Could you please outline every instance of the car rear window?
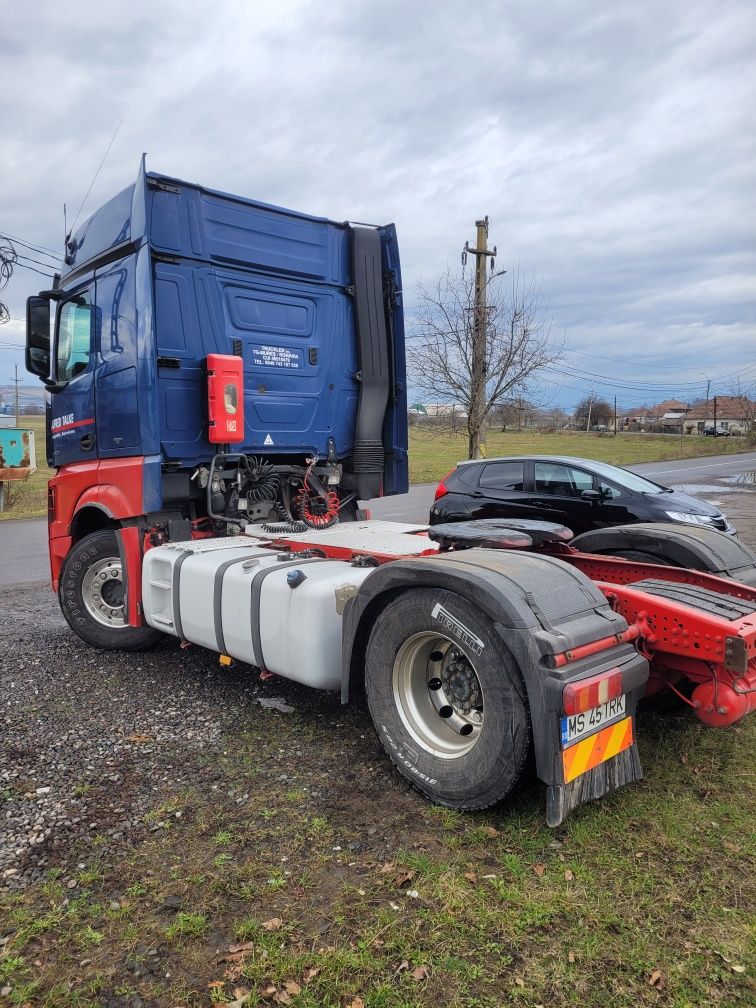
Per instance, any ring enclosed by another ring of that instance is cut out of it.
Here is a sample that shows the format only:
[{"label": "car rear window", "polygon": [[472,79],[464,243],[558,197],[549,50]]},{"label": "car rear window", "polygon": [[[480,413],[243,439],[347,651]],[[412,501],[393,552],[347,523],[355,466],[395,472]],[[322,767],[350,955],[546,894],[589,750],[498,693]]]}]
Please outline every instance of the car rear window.
[{"label": "car rear window", "polygon": [[490,462],[483,467],[479,482],[480,488],[488,488],[506,491],[523,491],[524,485],[524,463],[520,461],[509,461],[505,462]]}]

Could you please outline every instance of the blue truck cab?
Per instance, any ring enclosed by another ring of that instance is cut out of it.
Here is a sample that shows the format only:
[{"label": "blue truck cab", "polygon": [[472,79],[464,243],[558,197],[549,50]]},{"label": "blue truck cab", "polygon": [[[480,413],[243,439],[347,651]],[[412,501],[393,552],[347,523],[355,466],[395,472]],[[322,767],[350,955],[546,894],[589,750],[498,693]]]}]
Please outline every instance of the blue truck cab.
[{"label": "blue truck cab", "polygon": [[[158,541],[233,531],[251,520],[323,525],[356,517],[359,501],[408,490],[405,358],[400,266],[395,229],[337,222],[238,197],[147,171],[143,159],[136,182],[104,204],[67,240],[62,268],[52,288],[27,302],[27,368],[48,387],[47,459],[57,472],[50,482],[50,547],[53,584],[59,591],[72,550],[90,536],[107,534],[113,558],[123,543],[114,533],[127,528]],[[209,433],[207,359],[214,354],[242,360],[244,435],[237,444],[213,444]],[[122,591],[113,591],[105,626],[127,628]],[[83,616],[96,619],[100,596]]]}]

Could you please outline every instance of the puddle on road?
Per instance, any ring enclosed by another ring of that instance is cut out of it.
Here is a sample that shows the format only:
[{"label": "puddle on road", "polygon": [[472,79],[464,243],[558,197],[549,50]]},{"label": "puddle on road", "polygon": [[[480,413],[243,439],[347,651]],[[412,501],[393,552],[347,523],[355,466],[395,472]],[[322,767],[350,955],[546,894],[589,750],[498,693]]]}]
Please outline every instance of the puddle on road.
[{"label": "puddle on road", "polygon": [[744,487],[756,486],[756,471],[749,471],[721,478],[721,482],[728,484],[739,487],[737,488]]},{"label": "puddle on road", "polygon": [[708,484],[678,484],[671,487],[673,491],[685,493],[690,495],[723,494],[736,492],[737,488],[730,486],[723,486]]}]

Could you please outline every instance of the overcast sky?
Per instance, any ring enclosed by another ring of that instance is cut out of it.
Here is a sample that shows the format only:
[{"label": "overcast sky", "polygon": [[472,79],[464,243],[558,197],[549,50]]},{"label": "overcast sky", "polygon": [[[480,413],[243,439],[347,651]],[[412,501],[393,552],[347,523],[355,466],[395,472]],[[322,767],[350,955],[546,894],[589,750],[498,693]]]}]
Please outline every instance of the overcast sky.
[{"label": "overcast sky", "polygon": [[[756,382],[756,61],[756,6],[747,0],[516,2],[344,2],[142,0],[22,4],[0,0],[2,44],[0,231],[56,251],[62,247],[64,201],[72,222],[119,121],[123,123],[79,219],[134,179],[143,150],[151,169],[221,189],[334,218],[398,224],[409,323],[418,279],[431,283],[475,236],[474,219],[488,213],[498,267],[537,275],[548,295],[555,332],[566,336],[570,351],[564,369],[551,375],[550,400],[570,408],[588,391],[618,397],[620,406],[705,394],[730,392],[734,381]],[[23,343],[24,300],[45,285],[44,278],[19,267],[4,295],[14,319],[0,329],[0,385],[24,357],[6,346]],[[19,245],[19,253],[45,258]]]}]

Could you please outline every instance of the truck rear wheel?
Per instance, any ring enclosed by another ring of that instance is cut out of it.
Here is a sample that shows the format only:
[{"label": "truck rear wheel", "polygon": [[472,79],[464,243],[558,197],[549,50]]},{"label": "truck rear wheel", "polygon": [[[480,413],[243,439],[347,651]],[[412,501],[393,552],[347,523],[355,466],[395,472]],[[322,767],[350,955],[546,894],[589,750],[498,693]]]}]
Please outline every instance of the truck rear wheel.
[{"label": "truck rear wheel", "polygon": [[490,621],[466,600],[450,591],[423,588],[404,591],[380,613],[372,630],[366,652],[365,680],[369,709],[381,742],[399,771],[433,802],[462,810],[484,809],[501,800],[517,786],[531,752],[531,729],[525,690],[519,669],[494,630]]},{"label": "truck rear wheel", "polygon": [[127,625],[125,612],[123,572],[115,532],[111,530],[103,530],[91,534],[74,544],[66,558],[60,580],[59,599],[62,612],[71,629],[86,643],[98,648],[129,651],[144,650],[156,644],[164,635],[150,627],[133,628]]}]

